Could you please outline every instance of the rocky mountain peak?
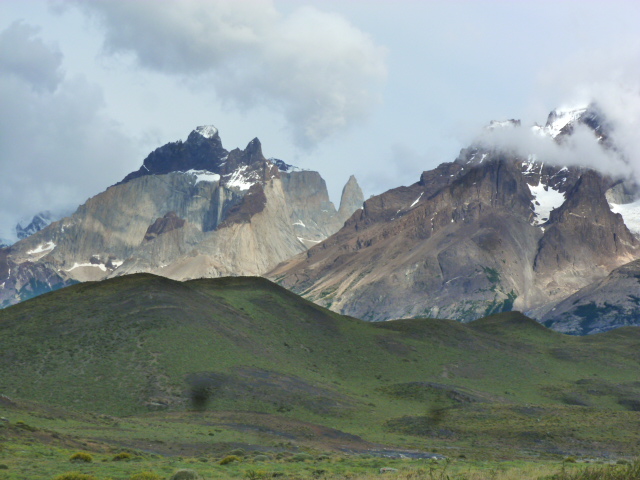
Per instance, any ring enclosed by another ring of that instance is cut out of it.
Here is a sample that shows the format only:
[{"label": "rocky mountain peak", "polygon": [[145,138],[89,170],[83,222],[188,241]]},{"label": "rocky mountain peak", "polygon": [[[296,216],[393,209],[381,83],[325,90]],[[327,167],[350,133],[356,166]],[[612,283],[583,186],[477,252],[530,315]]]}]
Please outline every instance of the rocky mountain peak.
[{"label": "rocky mountain peak", "polygon": [[558,108],[550,112],[544,127],[537,125],[533,127],[535,131],[545,135],[549,135],[554,138],[560,139],[567,135],[571,135],[577,125],[584,125],[591,129],[597,137],[599,141],[606,142],[610,133],[610,129],[607,119],[597,104],[591,103],[585,106],[578,106]]},{"label": "rocky mountain peak", "polygon": [[354,175],[351,175],[342,190],[341,199],[338,213],[341,218],[347,218],[355,211],[362,207],[364,202],[364,195]]},{"label": "rocky mountain peak", "polygon": [[173,172],[185,172],[191,170],[219,173],[220,168],[229,152],[223,148],[217,129],[212,126],[201,126],[192,131],[189,135],[186,142],[179,141],[166,144],[156,149],[145,158],[140,169],[127,175],[120,183],[125,183],[136,178],[148,175],[161,175]]},{"label": "rocky mountain peak", "polygon": [[17,238],[21,240],[41,230],[50,224],[54,219],[54,215],[49,211],[43,211],[33,216],[33,217],[29,223],[25,222],[19,222],[15,228]]}]

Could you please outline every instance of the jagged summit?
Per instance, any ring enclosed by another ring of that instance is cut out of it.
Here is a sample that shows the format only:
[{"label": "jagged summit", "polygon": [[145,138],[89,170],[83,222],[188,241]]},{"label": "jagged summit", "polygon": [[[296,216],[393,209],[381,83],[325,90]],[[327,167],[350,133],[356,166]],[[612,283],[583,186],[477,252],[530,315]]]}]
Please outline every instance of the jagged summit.
[{"label": "jagged summit", "polygon": [[577,125],[584,125],[591,129],[601,143],[607,142],[610,132],[610,128],[604,114],[596,103],[590,103],[586,105],[558,108],[549,113],[547,120],[544,126],[536,125],[532,127],[533,131],[542,135],[548,135],[555,139],[560,140],[567,135],[571,135]]},{"label": "jagged summit", "polygon": [[510,119],[502,121],[492,120],[485,128],[488,130],[494,130],[498,128],[519,127],[521,126],[521,120],[517,119]]},{"label": "jagged summit", "polygon": [[[550,112],[544,125],[534,124],[531,128],[534,132],[544,136],[548,136],[559,140],[563,137],[572,133],[576,125],[582,124],[592,129],[600,141],[607,140],[609,129],[605,116],[595,102],[590,104],[577,106],[557,108]],[[517,119],[508,119],[503,121],[493,120],[485,127],[485,130],[490,132],[500,129],[521,127],[521,120]]]},{"label": "jagged summit", "polygon": [[144,160],[140,169],[127,175],[120,183],[121,184],[146,175],[160,175],[172,172],[185,172],[191,170],[205,171],[220,174],[219,170],[229,153],[222,145],[217,128],[210,126],[198,127],[190,133],[185,142],[181,141],[171,142],[154,150]]}]

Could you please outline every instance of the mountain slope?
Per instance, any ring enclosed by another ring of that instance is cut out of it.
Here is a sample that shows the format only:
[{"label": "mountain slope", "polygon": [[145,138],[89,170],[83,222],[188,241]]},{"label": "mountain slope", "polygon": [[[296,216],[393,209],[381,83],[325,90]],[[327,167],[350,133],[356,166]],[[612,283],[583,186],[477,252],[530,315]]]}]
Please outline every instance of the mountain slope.
[{"label": "mountain slope", "polygon": [[[0,311],[0,393],[11,398],[37,401],[73,409],[113,415],[128,415],[156,410],[180,411],[196,407],[248,419],[248,412],[279,416],[319,424],[372,439],[388,438],[389,432],[410,435],[408,442],[439,439],[440,433],[416,429],[429,423],[424,410],[443,409],[443,427],[454,430],[458,442],[473,439],[483,445],[529,445],[528,437],[474,435],[471,430],[484,424],[477,417],[502,421],[515,410],[535,403],[539,417],[550,415],[554,422],[573,422],[578,415],[596,420],[604,415],[614,426],[640,408],[640,391],[637,382],[640,366],[637,352],[640,330],[630,328],[588,337],[571,337],[554,332],[517,313],[504,313],[466,325],[449,320],[417,319],[372,323],[342,316],[300,298],[265,279],[236,277],[178,282],[146,273],[81,284],[52,292]],[[547,443],[564,448],[592,450],[589,430],[576,423]],[[545,420],[542,426],[516,423],[526,431],[549,430]],[[603,441],[610,442],[609,433],[601,433]]]},{"label": "mountain slope", "polygon": [[[611,210],[605,195],[617,182],[589,169],[551,165],[538,158],[522,158],[507,152],[480,146],[462,150],[459,158],[422,174],[420,181],[410,186],[394,189],[366,201],[362,210],[357,211],[339,232],[319,245],[279,266],[267,275],[282,285],[320,304],[346,314],[370,320],[426,316],[468,321],[496,312],[512,310],[530,311],[538,319],[556,303],[637,256],[640,244],[624,223],[623,217]],[[595,133],[603,131],[592,110],[583,109],[577,112],[551,115],[544,132],[560,142],[576,122],[591,123]],[[494,128],[520,128],[516,122]]]}]

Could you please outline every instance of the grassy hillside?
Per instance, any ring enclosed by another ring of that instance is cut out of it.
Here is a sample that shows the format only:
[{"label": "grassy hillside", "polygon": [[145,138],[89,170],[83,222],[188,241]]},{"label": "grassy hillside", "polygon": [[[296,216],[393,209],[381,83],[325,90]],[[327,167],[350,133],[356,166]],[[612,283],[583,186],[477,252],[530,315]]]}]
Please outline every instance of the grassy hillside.
[{"label": "grassy hillside", "polygon": [[[81,426],[83,436],[121,445],[140,446],[141,441],[155,452],[171,453],[166,447],[178,430],[187,451],[223,449],[234,443],[265,445],[289,444],[317,448],[367,450],[378,444],[427,450],[456,447],[463,450],[555,453],[559,454],[604,452],[631,456],[639,450],[634,436],[640,427],[640,328],[627,328],[585,338],[558,334],[517,313],[500,314],[468,324],[423,318],[373,324],[345,317],[315,305],[262,278],[227,278],[177,282],[145,273],[68,287],[0,311],[0,393],[13,401],[33,401],[42,408],[52,406],[93,415],[128,416],[120,430],[90,416],[78,423],[60,423],[56,414],[31,415],[25,420],[64,435],[74,435]],[[209,437],[213,424],[220,431]]]}]

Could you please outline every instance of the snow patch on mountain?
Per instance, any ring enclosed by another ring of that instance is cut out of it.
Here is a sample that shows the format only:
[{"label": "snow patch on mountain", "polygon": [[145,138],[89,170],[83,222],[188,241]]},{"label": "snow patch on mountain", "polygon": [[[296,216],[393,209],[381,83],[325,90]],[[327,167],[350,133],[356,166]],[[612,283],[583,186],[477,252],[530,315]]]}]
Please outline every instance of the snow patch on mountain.
[{"label": "snow patch on mountain", "polygon": [[216,174],[206,170],[197,170],[192,169],[183,173],[193,175],[196,177],[196,186],[200,182],[219,182],[221,178],[219,174]]},{"label": "snow patch on mountain", "polygon": [[40,245],[34,249],[26,252],[27,255],[33,255],[51,251],[56,247],[55,243],[51,241],[48,242]]},{"label": "snow patch on mountain", "polygon": [[409,208],[411,208],[415,206],[419,201],[422,197],[424,193],[423,191],[418,198],[411,204]]},{"label": "snow patch on mountain", "polygon": [[74,262],[74,264],[70,269],[64,270],[68,272],[69,272],[81,267],[96,267],[104,272],[108,271],[104,264],[98,263],[100,264],[88,263],[80,263]]},{"label": "snow patch on mountain", "polygon": [[551,112],[545,126],[543,127],[535,126],[534,130],[541,134],[548,135],[555,139],[567,125],[571,123],[575,123],[587,110],[586,105],[585,107],[571,108],[563,108],[557,109]]},{"label": "snow patch on mountain", "polygon": [[640,198],[632,203],[624,204],[609,203],[612,212],[620,214],[623,218],[623,220],[628,229],[636,236],[640,236]]},{"label": "snow patch on mountain", "polygon": [[268,160],[277,167],[279,171],[289,173],[293,172],[297,172],[308,171],[305,169],[299,168],[299,167],[288,164],[282,160],[272,157],[268,159]]},{"label": "snow patch on mountain", "polygon": [[565,200],[565,195],[549,186],[539,182],[536,186],[528,185],[530,191],[533,197],[532,204],[532,208],[534,212],[534,217],[532,220],[532,225],[536,226],[546,222],[549,218],[551,211],[561,206]]},{"label": "snow patch on mountain", "polygon": [[208,139],[212,138],[218,134],[218,129],[215,127],[211,125],[207,125],[203,126],[200,126],[196,127],[195,132],[199,134],[203,137]]},{"label": "snow patch on mountain", "polygon": [[227,175],[231,177],[226,181],[226,188],[235,188],[241,191],[248,190],[251,186],[257,182],[257,180],[252,180],[250,175],[244,174],[248,168],[247,164],[235,170],[233,173]]}]

